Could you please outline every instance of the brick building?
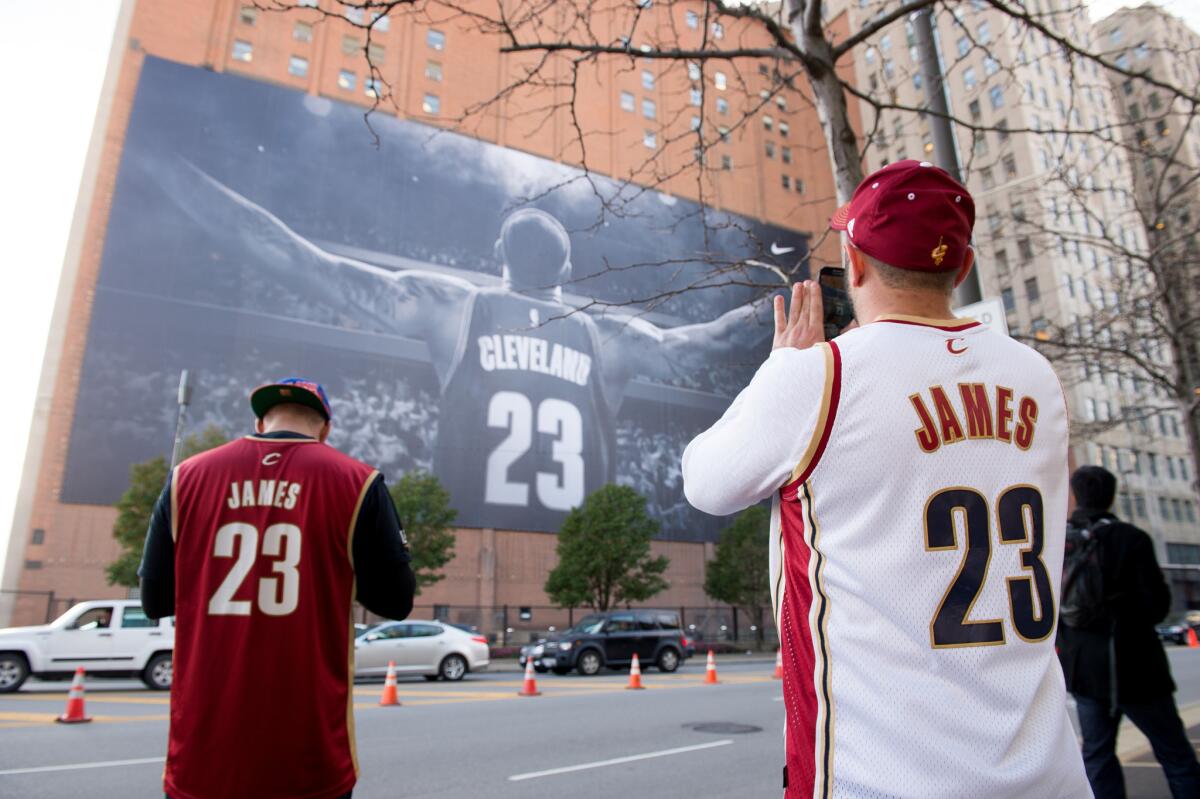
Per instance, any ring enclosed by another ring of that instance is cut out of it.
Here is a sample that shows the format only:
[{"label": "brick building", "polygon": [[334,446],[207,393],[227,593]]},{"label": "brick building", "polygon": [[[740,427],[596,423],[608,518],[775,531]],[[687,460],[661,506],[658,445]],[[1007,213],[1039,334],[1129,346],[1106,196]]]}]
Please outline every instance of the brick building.
[{"label": "brick building", "polygon": [[[122,6],[66,258],[37,403],[3,585],[0,622],[32,623],[62,609],[67,600],[122,595],[126,589],[106,585],[103,568],[118,554],[111,532],[117,511],[110,505],[68,502],[61,498],[79,399],[90,389],[81,378],[89,327],[127,131],[144,63],[148,57],[244,77],[315,97],[368,107],[381,100],[376,113],[448,127],[485,141],[570,164],[581,161],[579,143],[565,107],[541,115],[525,113],[547,98],[561,102],[566,88],[513,94],[477,113],[465,112],[496,94],[531,56],[502,54],[497,41],[461,21],[400,15],[374,25],[369,46],[374,75],[367,68],[365,31],[322,13],[336,6],[329,0],[279,14],[231,0],[127,0]],[[766,66],[742,71],[715,60],[702,66],[637,57],[643,41],[632,41],[629,59],[599,59],[579,81],[580,128],[587,132],[587,166],[592,172],[653,184],[660,191],[784,228],[819,235],[834,204],[832,179],[815,110]],[[519,609],[549,606],[541,585],[555,561],[553,534],[474,528],[457,530],[456,555],[443,580],[420,597],[419,614],[457,605],[476,609],[468,621],[494,627],[519,621]],[[681,3],[642,4],[638,33],[648,43],[677,39],[683,48],[728,37],[750,47],[762,33],[733,20],[707,21],[701,4]],[[712,555],[712,543],[664,540],[653,546],[671,558],[670,589],[653,601],[666,606],[711,607],[702,590],[704,561]],[[686,167],[696,148],[687,133],[701,125],[718,133],[702,173]],[[614,2],[613,13],[592,20],[615,40],[628,25],[634,4]],[[538,610],[530,629],[556,623],[559,616]],[[816,250],[818,257],[837,256],[827,243]],[[365,126],[361,146],[370,146]]]}]

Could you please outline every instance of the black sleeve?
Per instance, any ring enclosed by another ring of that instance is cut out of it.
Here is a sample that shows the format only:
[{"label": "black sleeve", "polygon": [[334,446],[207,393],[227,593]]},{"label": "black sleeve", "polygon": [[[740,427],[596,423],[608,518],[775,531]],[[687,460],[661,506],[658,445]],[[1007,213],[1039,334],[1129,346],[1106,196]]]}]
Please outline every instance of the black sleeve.
[{"label": "black sleeve", "polygon": [[1142,624],[1158,624],[1170,610],[1170,589],[1157,562],[1152,540],[1145,532],[1132,527],[1128,545],[1120,558],[1119,581],[1123,595],[1122,614]]},{"label": "black sleeve", "polygon": [[352,556],[355,569],[358,601],[371,612],[386,618],[404,620],[411,611],[416,588],[415,576],[410,565],[411,559],[396,511],[382,476],[378,476],[368,490],[361,505],[354,535]]},{"label": "black sleeve", "polygon": [[171,474],[153,509],[142,559],[138,574],[141,579],[140,592],[143,610],[150,619],[157,619],[173,615],[175,576],[174,542],[171,532]]}]

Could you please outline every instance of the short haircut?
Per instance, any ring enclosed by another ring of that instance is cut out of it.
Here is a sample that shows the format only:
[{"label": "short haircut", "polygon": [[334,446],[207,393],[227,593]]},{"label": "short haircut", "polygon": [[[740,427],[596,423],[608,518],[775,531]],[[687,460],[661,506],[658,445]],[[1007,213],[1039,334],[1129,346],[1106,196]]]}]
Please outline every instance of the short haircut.
[{"label": "short haircut", "polygon": [[323,426],[327,420],[318,411],[311,407],[297,403],[286,402],[277,404],[268,409],[263,418],[265,421],[274,415],[282,415],[290,418],[302,420],[318,427]]},{"label": "short haircut", "polygon": [[957,269],[939,272],[931,272],[897,268],[863,252],[864,257],[874,266],[884,284],[891,288],[912,290],[935,291],[947,294],[953,291]]},{"label": "short haircut", "polygon": [[519,275],[525,283],[553,283],[557,281],[570,256],[570,239],[565,229],[558,220],[548,213],[535,209],[521,209],[510,215],[502,224],[500,236],[503,246],[505,260],[511,271]]},{"label": "short haircut", "polygon": [[1112,506],[1116,491],[1116,477],[1106,469],[1099,466],[1087,465],[1079,468],[1071,475],[1070,484],[1077,506],[1085,509],[1106,511]]}]

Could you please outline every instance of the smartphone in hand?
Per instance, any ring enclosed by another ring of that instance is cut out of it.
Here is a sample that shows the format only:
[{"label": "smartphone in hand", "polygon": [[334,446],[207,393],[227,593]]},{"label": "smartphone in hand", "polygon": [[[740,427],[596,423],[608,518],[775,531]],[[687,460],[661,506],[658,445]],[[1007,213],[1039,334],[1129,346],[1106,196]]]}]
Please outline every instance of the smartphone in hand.
[{"label": "smartphone in hand", "polygon": [[835,266],[826,266],[821,268],[818,274],[818,284],[821,290],[824,314],[824,333],[826,341],[834,338],[854,321],[854,312],[846,287],[845,268]]}]

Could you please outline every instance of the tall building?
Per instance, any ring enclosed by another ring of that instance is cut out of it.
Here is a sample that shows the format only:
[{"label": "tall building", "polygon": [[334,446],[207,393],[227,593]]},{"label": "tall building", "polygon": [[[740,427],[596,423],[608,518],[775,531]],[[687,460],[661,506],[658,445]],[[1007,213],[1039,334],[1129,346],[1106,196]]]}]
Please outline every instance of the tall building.
[{"label": "tall building", "polygon": [[[1010,332],[1036,340],[1049,338],[1054,329],[1109,335],[1095,321],[1128,311],[1120,305],[1132,263],[1147,252],[1147,233],[1134,207],[1134,165],[1118,135],[1125,106],[1095,62],[1069,57],[1045,35],[977,0],[937,14],[934,23],[949,109],[963,124],[954,125],[957,154],[965,182],[975,198],[977,263],[984,296],[1002,299]],[[1194,475],[1181,417],[1176,410],[1149,413],[1145,410],[1170,406],[1161,392],[1108,360],[1056,363],[1071,411],[1074,462],[1102,464],[1121,477],[1117,512],[1152,533],[1160,561],[1170,566],[1176,604],[1187,608],[1200,601],[1200,579],[1187,565],[1200,556]],[[864,129],[871,135],[865,154],[869,170],[903,158],[935,158],[929,115],[927,91],[912,17],[888,25],[854,53],[858,87],[888,107],[880,110],[862,103]],[[1096,52],[1105,50],[1082,5],[1061,0],[1045,0],[1034,7],[1047,26]],[[871,0],[846,1],[852,30],[890,9],[893,4]],[[1135,38],[1166,42],[1142,26]],[[1195,71],[1185,74],[1180,86],[1195,86]],[[1168,355],[1160,351],[1151,356],[1166,368]],[[1169,35],[1182,37],[1176,20]]]},{"label": "tall building", "polygon": [[[560,293],[575,308],[597,299],[614,307],[580,329],[606,331],[614,316],[633,332],[737,317],[754,292],[743,286],[678,293],[702,278],[697,253],[710,253],[744,272],[793,266],[826,225],[835,194],[819,125],[813,108],[772,69],[655,60],[640,55],[652,43],[678,41],[682,49],[728,38],[748,47],[764,34],[733,18],[708,18],[703,3],[592,6],[591,30],[613,42],[633,31],[628,57],[585,62],[575,83],[547,80],[511,94],[500,90],[537,56],[500,53],[500,42],[460,16],[445,21],[404,13],[375,23],[368,42],[361,13],[327,0],[306,0],[290,13],[267,12],[234,0],[126,1],[122,6],[56,307],[9,551],[0,622],[37,623],[72,600],[124,594],[105,581],[105,568],[119,553],[111,532],[131,464],[170,454],[179,371],[187,367],[198,380],[184,432],[215,426],[228,437],[249,431],[245,395],[255,382],[299,370],[329,384],[335,407],[335,444],[385,469],[393,482],[407,470],[437,468],[434,450],[448,429],[473,442],[487,485],[450,485],[460,510],[455,559],[419,599],[428,614],[464,606],[475,610],[456,618],[490,629],[561,624],[541,588],[555,559],[556,526],[582,495],[585,467],[645,492],[665,531],[653,549],[670,557],[670,589],[652,601],[666,606],[711,607],[701,585],[720,520],[698,519],[681,499],[677,458],[690,435],[716,418],[764,346],[756,340],[733,362],[639,367],[650,338],[612,355],[608,344],[623,333],[534,341]],[[509,322],[468,344],[479,307],[507,290],[500,226],[513,207],[533,203],[567,227],[573,280],[545,295],[548,305],[505,299],[532,332],[516,336]],[[505,391],[469,429],[446,409],[476,400],[471,390],[446,396],[454,371],[478,356],[480,381],[504,370],[589,386],[590,411]],[[462,326],[460,346],[443,362],[433,333],[447,309]],[[581,451],[579,424],[607,443],[605,453]],[[425,294],[397,294],[388,273]],[[623,178],[648,188],[620,191]],[[447,297],[470,296],[470,311]],[[324,16],[342,9],[350,21]]]}]

